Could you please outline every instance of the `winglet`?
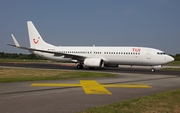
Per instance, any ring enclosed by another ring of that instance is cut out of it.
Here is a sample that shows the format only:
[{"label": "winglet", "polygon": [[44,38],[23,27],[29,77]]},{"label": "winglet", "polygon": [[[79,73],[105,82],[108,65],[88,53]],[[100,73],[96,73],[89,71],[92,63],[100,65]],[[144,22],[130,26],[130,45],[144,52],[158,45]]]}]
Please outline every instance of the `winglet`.
[{"label": "winglet", "polygon": [[16,39],[12,33],[11,35],[16,47],[21,47]]}]

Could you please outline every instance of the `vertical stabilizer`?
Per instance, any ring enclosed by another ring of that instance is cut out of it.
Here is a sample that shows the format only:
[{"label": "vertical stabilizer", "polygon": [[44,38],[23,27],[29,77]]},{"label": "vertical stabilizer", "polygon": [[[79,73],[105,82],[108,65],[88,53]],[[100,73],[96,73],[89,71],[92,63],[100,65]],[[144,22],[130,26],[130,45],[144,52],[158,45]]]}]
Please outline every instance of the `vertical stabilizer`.
[{"label": "vertical stabilizer", "polygon": [[27,21],[28,32],[29,36],[30,46],[32,48],[44,49],[54,47],[54,46],[45,42],[37,30],[32,22],[33,21]]}]

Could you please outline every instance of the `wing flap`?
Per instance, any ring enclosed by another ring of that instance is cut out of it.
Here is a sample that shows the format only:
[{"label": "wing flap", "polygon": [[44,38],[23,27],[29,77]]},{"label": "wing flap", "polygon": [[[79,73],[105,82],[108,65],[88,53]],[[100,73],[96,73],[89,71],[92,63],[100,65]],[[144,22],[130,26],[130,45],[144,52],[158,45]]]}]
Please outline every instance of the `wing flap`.
[{"label": "wing flap", "polygon": [[71,58],[73,60],[84,60],[86,57],[78,55],[70,54],[64,53],[56,52],[55,51],[54,56],[64,56],[64,58]]}]

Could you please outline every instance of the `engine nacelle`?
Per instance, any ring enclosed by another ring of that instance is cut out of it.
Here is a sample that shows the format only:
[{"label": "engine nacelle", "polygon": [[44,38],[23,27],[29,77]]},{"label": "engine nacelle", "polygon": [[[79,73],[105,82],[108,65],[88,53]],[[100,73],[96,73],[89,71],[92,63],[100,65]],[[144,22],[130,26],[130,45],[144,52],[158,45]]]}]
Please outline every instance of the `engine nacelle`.
[{"label": "engine nacelle", "polygon": [[101,67],[103,63],[103,60],[99,58],[86,58],[84,61],[84,65],[88,67]]}]

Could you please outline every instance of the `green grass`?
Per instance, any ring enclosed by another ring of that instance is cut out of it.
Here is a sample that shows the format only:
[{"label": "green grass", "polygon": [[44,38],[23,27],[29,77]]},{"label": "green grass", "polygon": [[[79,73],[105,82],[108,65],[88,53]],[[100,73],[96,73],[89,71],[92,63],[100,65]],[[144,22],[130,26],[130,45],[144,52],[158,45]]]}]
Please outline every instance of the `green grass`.
[{"label": "green grass", "polygon": [[114,103],[107,105],[99,107],[90,108],[82,112],[78,112],[81,113],[180,113],[180,90],[174,90],[172,91],[165,92],[158,94],[156,94],[148,96],[135,99],[125,101],[121,102]]},{"label": "green grass", "polygon": [[180,68],[162,68],[162,70],[166,70],[173,71],[180,71]]},{"label": "green grass", "polygon": [[88,72],[69,71],[53,70],[46,70],[30,69],[21,69],[11,68],[3,68],[1,69],[0,70],[0,82],[14,82],[27,81],[44,80],[56,80],[61,79],[78,78],[95,77],[108,77],[115,76],[115,74],[104,73]]},{"label": "green grass", "polygon": [[174,61],[172,62],[171,62],[165,65],[170,66],[180,66],[180,61]]}]

